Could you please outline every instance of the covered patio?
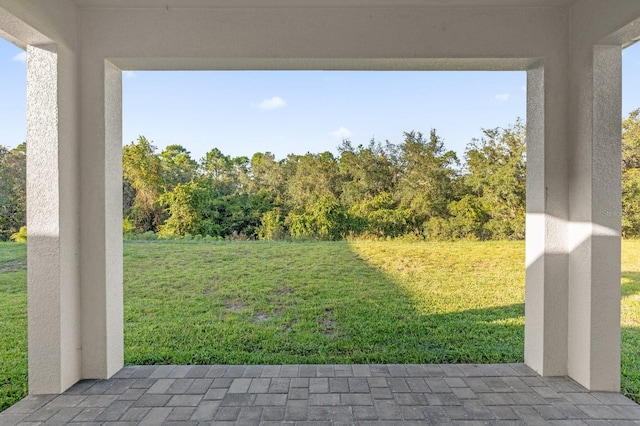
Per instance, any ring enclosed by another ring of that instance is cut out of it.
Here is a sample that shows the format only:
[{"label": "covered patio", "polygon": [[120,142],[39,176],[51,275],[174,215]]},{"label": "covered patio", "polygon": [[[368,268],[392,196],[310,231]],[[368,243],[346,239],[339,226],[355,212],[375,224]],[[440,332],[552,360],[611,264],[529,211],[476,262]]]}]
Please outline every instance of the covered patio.
[{"label": "covered patio", "polygon": [[326,365],[246,366],[154,366],[126,367],[108,380],[89,380],[78,383],[61,395],[30,396],[0,415],[0,424],[23,425],[44,424],[125,425],[294,424],[316,425],[331,424],[436,424],[440,425],[469,424],[508,424],[625,425],[640,424],[640,406],[617,393],[590,392],[567,377],[542,378],[524,364],[467,365]]},{"label": "covered patio", "polygon": [[[393,394],[392,383],[409,383],[408,378],[437,377],[460,409],[433,409],[450,420],[498,420],[501,384],[506,382],[514,395],[528,395],[513,410],[514,421],[556,420],[536,409],[533,398],[561,420],[631,419],[640,417],[635,406],[612,393],[620,391],[621,49],[640,38],[640,3],[636,0],[117,0],[0,0],[0,36],[27,50],[27,159],[29,392],[31,396],[1,416],[0,420],[57,421],[55,416],[87,414],[85,409],[121,409],[123,415],[146,401],[146,393],[157,390],[163,402],[143,415],[170,416],[187,410],[170,409],[172,401],[191,401],[196,412],[209,406],[211,415],[266,416],[257,395],[268,395],[274,380],[334,377],[365,372],[361,398],[328,390],[321,406],[339,404],[358,421],[356,401],[370,401],[376,408],[374,420],[384,420],[374,395],[375,383]],[[416,366],[278,367],[128,367],[123,370],[122,175],[122,70],[201,70],[523,70],[527,72],[527,186],[525,338],[525,366]],[[410,401],[426,419],[434,400],[428,379],[422,391],[411,390],[395,401]],[[575,418],[561,412],[558,404],[593,406]],[[292,408],[300,404],[292,395],[292,380],[279,400]],[[169,397],[171,386],[189,378],[182,398]],[[249,409],[225,409],[242,393]],[[227,389],[223,398],[206,398],[211,389]],[[192,385],[197,387],[200,398],[188,396]],[[312,411],[309,396],[305,417]],[[480,393],[471,383],[488,390]],[[139,395],[124,401],[122,395]]]}]

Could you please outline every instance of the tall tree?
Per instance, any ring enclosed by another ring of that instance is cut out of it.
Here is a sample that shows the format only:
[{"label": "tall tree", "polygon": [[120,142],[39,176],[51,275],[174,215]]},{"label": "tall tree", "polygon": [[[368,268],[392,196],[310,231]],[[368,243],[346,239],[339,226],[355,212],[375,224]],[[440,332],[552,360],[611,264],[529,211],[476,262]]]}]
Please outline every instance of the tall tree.
[{"label": "tall tree", "polygon": [[190,152],[182,146],[173,144],[166,147],[159,155],[164,186],[164,191],[171,191],[177,184],[185,184],[189,182],[197,176],[197,162],[191,158]]},{"label": "tall tree", "polygon": [[283,170],[281,162],[276,161],[275,157],[271,152],[261,153],[254,153],[250,161],[250,178],[248,184],[248,191],[256,193],[261,192],[268,194],[279,203],[282,203],[284,200],[286,184]]},{"label": "tall tree", "polygon": [[22,143],[12,150],[8,148],[0,145],[0,240],[8,240],[11,234],[18,232],[20,227],[26,225],[26,143]]},{"label": "tall tree", "polygon": [[243,156],[233,158],[223,154],[218,148],[214,148],[206,153],[205,157],[201,160],[201,167],[204,177],[209,180],[212,186],[218,191],[224,194],[232,194],[241,190],[246,183],[246,178],[249,168],[249,159]]},{"label": "tall tree", "polygon": [[458,161],[455,152],[445,149],[444,142],[437,134],[435,130],[431,130],[429,138],[425,138],[422,133],[412,131],[404,134],[404,142],[398,146],[400,175],[397,187],[396,197],[400,203],[400,207],[411,212],[413,224],[416,228],[420,228],[432,217],[446,217],[448,213],[447,207],[453,196],[453,183],[457,173],[456,168]]},{"label": "tall tree", "polygon": [[156,147],[142,135],[137,140],[123,147],[123,176],[135,191],[135,194],[130,213],[130,217],[137,230],[141,232],[152,231],[156,232],[163,221],[163,209],[159,202],[164,184],[162,176],[162,167],[160,159],[155,153]]},{"label": "tall tree", "polygon": [[472,194],[480,200],[480,204],[468,200],[468,206],[475,211],[466,211],[464,214],[488,218],[483,228],[495,239],[523,239],[525,230],[526,173],[525,136],[525,127],[519,119],[515,124],[506,128],[487,129],[483,130],[485,135],[482,139],[473,141],[467,148],[466,155],[468,173],[465,177],[465,182],[468,186]]},{"label": "tall tree", "polygon": [[640,236],[640,109],[636,109],[630,113],[628,117],[622,123],[622,191],[622,235],[625,237],[636,237]]},{"label": "tall tree", "polygon": [[295,166],[295,172],[289,178],[287,182],[288,200],[294,208],[303,210],[307,207],[319,200],[325,198],[336,199],[338,192],[338,164],[333,154],[327,151],[319,154],[313,154],[309,153],[303,156],[290,156],[287,160],[287,166]]},{"label": "tall tree", "polygon": [[373,198],[382,193],[393,191],[395,183],[395,166],[390,155],[381,144],[372,140],[367,147],[360,145],[354,149],[349,140],[345,140],[339,148],[340,155],[339,162],[339,170],[341,181],[341,201],[348,207]]}]

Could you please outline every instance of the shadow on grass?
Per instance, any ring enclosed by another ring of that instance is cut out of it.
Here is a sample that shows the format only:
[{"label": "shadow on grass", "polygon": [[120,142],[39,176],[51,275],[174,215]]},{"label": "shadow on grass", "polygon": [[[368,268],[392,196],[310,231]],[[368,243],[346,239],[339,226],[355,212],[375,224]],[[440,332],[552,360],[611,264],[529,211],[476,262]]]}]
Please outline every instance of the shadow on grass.
[{"label": "shadow on grass", "polygon": [[[640,404],[640,327],[627,325],[622,327],[621,368],[621,388],[623,394]],[[622,271],[622,286],[623,312],[626,304],[628,310],[634,311],[632,306],[637,303],[637,299],[633,301],[640,293],[640,272],[634,271]],[[633,319],[626,320],[627,324],[633,323]],[[631,314],[637,318],[636,314]]]},{"label": "shadow on grass", "polygon": [[27,392],[27,321],[26,268],[26,244],[0,242],[0,412],[26,396]]},{"label": "shadow on grass", "polygon": [[424,311],[416,308],[414,298],[393,278],[365,261],[350,249],[347,243],[256,243],[172,245],[125,244],[125,355],[127,364],[288,364],[343,363],[464,363],[523,362],[523,325],[524,305],[519,303],[453,312]]},{"label": "shadow on grass", "polygon": [[622,335],[621,367],[622,379],[621,385],[623,394],[637,402],[640,403],[640,366],[638,361],[640,360],[640,327],[623,326],[621,331]]},{"label": "shadow on grass", "polygon": [[623,271],[621,275],[622,279],[622,297],[626,297],[638,294],[640,294],[640,272],[636,271]]}]

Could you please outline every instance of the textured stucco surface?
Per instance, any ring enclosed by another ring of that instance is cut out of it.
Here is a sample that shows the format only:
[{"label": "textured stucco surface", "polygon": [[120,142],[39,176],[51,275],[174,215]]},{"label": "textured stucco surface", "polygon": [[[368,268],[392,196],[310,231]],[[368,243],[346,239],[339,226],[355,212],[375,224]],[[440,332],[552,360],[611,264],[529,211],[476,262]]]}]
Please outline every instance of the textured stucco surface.
[{"label": "textured stucco surface", "polygon": [[[483,7],[510,6],[514,4],[514,0],[165,0],[160,3],[156,0],[72,0],[78,5],[84,7],[106,7],[149,8],[177,7],[184,8],[203,8],[256,7],[264,8],[283,7],[385,7],[414,6],[458,7],[462,6],[469,7]],[[549,6],[554,7],[573,5],[577,0],[518,0],[517,5],[525,7]]]},{"label": "textured stucco surface", "polygon": [[71,0],[0,0],[0,31],[6,33],[13,38],[9,41],[15,42],[23,47],[30,45],[39,45],[50,43],[66,46],[75,52],[77,44],[77,8]]},{"label": "textured stucco surface", "polygon": [[550,69],[541,63],[527,72],[527,212],[525,318],[525,361],[538,372],[545,375],[567,375],[567,345],[566,336],[567,300],[565,283],[567,279],[566,220],[568,213],[566,205],[567,176],[565,164],[567,146],[557,143],[558,138],[549,133],[555,131],[563,132],[561,124],[557,120],[561,118],[548,113],[555,109],[562,117],[564,96],[559,98],[557,90],[562,90],[562,83],[556,80],[556,86],[547,81]]},{"label": "textured stucco surface", "polygon": [[[122,336],[121,145],[121,69],[421,69],[528,70],[527,270],[525,356],[527,363],[542,375],[569,374],[590,389],[617,390],[619,386],[620,47],[640,38],[640,3],[636,0],[586,0],[570,1],[532,0],[528,3],[504,0],[487,0],[485,9],[466,0],[425,3],[412,0],[392,4],[385,0],[320,3],[273,0],[270,6],[250,0],[229,9],[222,0],[163,3],[165,7],[131,8],[105,7],[107,0],[0,0],[0,35],[29,50],[28,77],[28,120],[30,392],[59,392],[79,378],[107,378],[122,366]],[[138,6],[157,6],[158,2],[142,1]],[[126,4],[113,0],[111,7]],[[197,8],[215,3],[218,7]]]},{"label": "textured stucco surface", "polygon": [[[79,296],[77,246],[77,219],[78,201],[76,187],[76,149],[73,131],[64,134],[68,126],[60,122],[61,112],[69,105],[61,106],[59,101],[65,97],[57,88],[65,86],[60,80],[59,67],[59,54],[53,45],[28,48],[27,126],[28,158],[27,162],[28,249],[29,383],[31,392],[42,393],[54,391],[61,392],[80,379]],[[74,122],[73,117],[67,117],[70,123]]]},{"label": "textured stucco surface", "polygon": [[595,389],[618,389],[620,373],[620,352],[609,349],[620,347],[620,283],[621,168],[621,131],[619,123],[621,115],[621,46],[597,46],[580,46],[574,59],[574,91],[571,105],[575,105],[572,139],[574,156],[571,165],[571,254],[569,266],[569,374],[585,386]]},{"label": "textured stucco surface", "polygon": [[83,143],[80,150],[80,172],[84,179],[79,193],[84,203],[80,219],[81,227],[81,278],[83,291],[82,295],[83,377],[107,378],[122,367],[123,359],[122,232],[121,228],[122,182],[121,72],[104,61],[91,61],[81,60],[81,86],[88,88],[80,92],[80,103],[85,117],[80,128]]}]

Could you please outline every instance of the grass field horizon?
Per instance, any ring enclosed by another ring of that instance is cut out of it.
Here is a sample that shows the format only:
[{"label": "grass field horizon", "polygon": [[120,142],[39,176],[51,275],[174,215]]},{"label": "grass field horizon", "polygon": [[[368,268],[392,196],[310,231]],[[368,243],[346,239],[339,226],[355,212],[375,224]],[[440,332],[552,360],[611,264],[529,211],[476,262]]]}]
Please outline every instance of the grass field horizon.
[{"label": "grass field horizon", "polygon": [[[124,245],[125,364],[251,364],[396,363],[500,363],[523,362],[524,338],[524,242],[411,242],[389,241],[315,242],[128,242]],[[0,412],[26,395],[26,245],[0,243],[0,310],[5,313],[0,320]],[[640,241],[624,241],[622,265],[622,390],[625,395],[640,401],[640,256]]]}]

